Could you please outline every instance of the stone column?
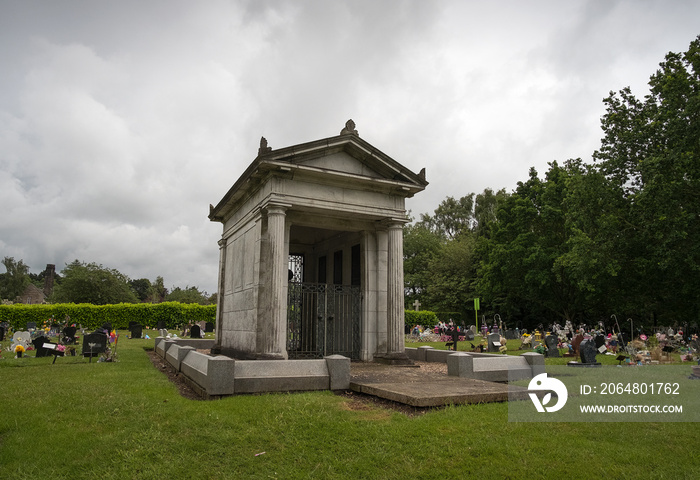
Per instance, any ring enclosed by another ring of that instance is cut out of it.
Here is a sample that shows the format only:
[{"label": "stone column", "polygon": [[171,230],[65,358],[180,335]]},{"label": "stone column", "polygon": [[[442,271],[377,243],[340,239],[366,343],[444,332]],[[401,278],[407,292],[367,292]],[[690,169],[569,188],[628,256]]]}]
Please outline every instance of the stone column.
[{"label": "stone column", "polygon": [[386,224],[388,231],[387,288],[387,352],[384,358],[395,364],[412,363],[405,354],[404,335],[404,290],[403,267],[403,222],[393,219]]},{"label": "stone column", "polygon": [[223,334],[224,297],[226,276],[226,258],[227,240],[223,238],[217,242],[220,249],[218,286],[217,293],[217,305],[215,327],[216,343],[212,349],[212,353],[220,353]]},{"label": "stone column", "polygon": [[270,204],[266,207],[267,217],[267,229],[269,245],[269,258],[266,262],[269,269],[269,299],[265,300],[270,304],[268,319],[257,319],[261,325],[263,342],[261,346],[261,353],[263,358],[287,358],[285,337],[286,331],[286,314],[287,300],[286,296],[288,263],[285,242],[286,206]]}]

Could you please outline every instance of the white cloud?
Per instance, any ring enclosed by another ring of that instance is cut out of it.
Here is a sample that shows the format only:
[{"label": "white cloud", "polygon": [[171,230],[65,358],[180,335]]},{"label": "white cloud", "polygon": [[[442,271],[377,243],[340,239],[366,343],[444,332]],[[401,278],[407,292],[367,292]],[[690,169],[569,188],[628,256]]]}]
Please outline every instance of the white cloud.
[{"label": "white cloud", "polygon": [[163,276],[167,287],[193,285],[215,292],[220,225],[207,221],[208,203],[216,204],[255,156],[261,134],[276,148],[338,134],[348,117],[354,119],[362,137],[414,171],[426,166],[430,187],[407,203],[414,213],[431,212],[443,198],[494,188],[513,188],[534,165],[542,172],[550,160],[589,156],[598,144],[602,97],[629,84],[642,93],[646,82],[667,51],[684,51],[697,33],[694,22],[700,8],[695,2],[562,2],[364,1],[342,2],[214,1],[199,3],[176,0],[145,2],[44,2],[28,0],[10,3],[0,17],[0,62],[8,67],[0,82],[0,254],[21,258],[37,272],[48,262],[61,266],[75,259],[103,264],[135,278]]}]

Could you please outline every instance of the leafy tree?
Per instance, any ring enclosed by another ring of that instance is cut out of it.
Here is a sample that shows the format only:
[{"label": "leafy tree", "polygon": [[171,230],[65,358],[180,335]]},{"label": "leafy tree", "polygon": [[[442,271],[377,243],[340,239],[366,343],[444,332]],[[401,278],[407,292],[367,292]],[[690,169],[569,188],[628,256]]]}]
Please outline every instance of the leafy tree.
[{"label": "leafy tree", "polygon": [[443,200],[435,211],[433,216],[422,214],[420,224],[432,231],[444,236],[449,239],[453,239],[463,233],[470,231],[474,223],[474,193],[462,197],[457,200],[450,196]]},{"label": "leafy tree", "polygon": [[426,295],[429,283],[430,265],[432,258],[439,250],[442,243],[442,237],[430,230],[422,224],[408,225],[404,228],[404,242],[403,246],[404,260],[404,267],[405,297],[407,308],[412,308],[413,301],[418,300],[427,306],[427,299]]},{"label": "leafy tree", "polygon": [[162,276],[158,276],[155,281],[151,285],[148,291],[147,301],[151,303],[161,303],[165,301],[168,291],[164,286],[164,280]]},{"label": "leafy tree", "polygon": [[665,317],[666,321],[696,319],[700,316],[700,183],[700,35],[685,53],[668,53],[657,72],[649,79],[650,94],[641,100],[633,96],[628,87],[604,99],[608,109],[602,120],[604,135],[601,147],[594,155],[601,172],[609,179],[615,188],[623,191],[628,211],[625,220],[627,228],[624,243],[618,246],[621,252],[626,252],[630,263],[629,278],[635,279],[633,296],[639,300],[638,312],[644,311]]},{"label": "leafy tree", "polygon": [[569,320],[576,322],[585,309],[585,297],[577,286],[566,261],[561,260],[569,254],[572,247],[568,240],[572,237],[571,227],[567,224],[567,199],[570,176],[579,174],[577,161],[569,161],[562,168],[555,162],[550,163],[550,168],[543,179],[538,178],[536,170],[532,168],[527,182],[519,182],[515,192],[504,201],[498,213],[498,222],[494,229],[493,238],[486,242],[485,250],[489,255],[482,260],[480,272],[482,276],[479,286],[487,301],[507,314],[514,316],[521,314],[525,306],[542,320],[553,321]]},{"label": "leafy tree", "polygon": [[151,287],[151,281],[143,277],[142,279],[129,280],[129,285],[132,290],[137,297],[141,302],[146,302],[148,298]]},{"label": "leafy tree", "polygon": [[88,303],[98,305],[124,303],[137,303],[138,299],[130,287],[128,277],[113,269],[109,269],[95,263],[88,264],[75,260],[64,268],[62,272],[63,278],[61,284],[55,286],[51,299],[55,302],[66,303]]},{"label": "leafy tree", "polygon": [[476,258],[475,245],[476,237],[472,235],[462,235],[457,238],[441,245],[439,250],[432,257],[428,267],[429,286],[427,290],[427,299],[432,309],[439,311],[457,311],[465,314],[472,304],[475,294],[473,285],[476,277]]},{"label": "leafy tree", "polygon": [[183,303],[194,303],[202,305],[209,305],[209,299],[206,292],[200,292],[197,287],[193,287],[187,286],[184,290],[179,287],[176,287],[167,294],[166,300]]},{"label": "leafy tree", "polygon": [[14,301],[17,297],[23,293],[26,288],[30,283],[29,272],[29,267],[21,260],[15,261],[14,257],[3,257],[2,263],[7,271],[0,276],[0,298],[6,299]]}]

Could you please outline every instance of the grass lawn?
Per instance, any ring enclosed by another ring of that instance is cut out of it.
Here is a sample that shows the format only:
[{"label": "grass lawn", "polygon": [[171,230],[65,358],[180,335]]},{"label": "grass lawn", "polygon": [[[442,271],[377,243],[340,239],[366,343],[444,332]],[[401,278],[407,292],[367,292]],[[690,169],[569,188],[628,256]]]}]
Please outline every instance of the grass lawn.
[{"label": "grass lawn", "polygon": [[700,443],[700,427],[695,423],[508,423],[506,404],[454,406],[413,417],[328,392],[235,396],[216,401],[192,401],[180,397],[175,386],[153,367],[144,348],[153,348],[154,340],[130,340],[121,332],[116,363],[90,363],[81,357],[61,357],[52,365],[53,358],[33,358],[34,352],[19,360],[3,348],[0,372],[0,479],[92,479],[365,478],[369,479],[416,478],[700,478],[697,448]]}]

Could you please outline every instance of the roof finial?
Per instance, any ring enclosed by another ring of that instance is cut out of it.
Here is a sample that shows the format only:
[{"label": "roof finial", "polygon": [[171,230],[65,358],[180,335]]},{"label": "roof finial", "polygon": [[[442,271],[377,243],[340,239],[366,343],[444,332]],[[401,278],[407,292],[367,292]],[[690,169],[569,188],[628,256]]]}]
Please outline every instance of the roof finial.
[{"label": "roof finial", "polygon": [[355,128],[356,127],[355,122],[351,119],[349,119],[346,123],[344,128],[341,130],[340,135],[352,134],[358,136],[360,136]]},{"label": "roof finial", "polygon": [[265,137],[261,137],[259,150],[258,151],[258,155],[262,155],[268,153],[272,150],[271,147],[268,147],[268,143]]}]

